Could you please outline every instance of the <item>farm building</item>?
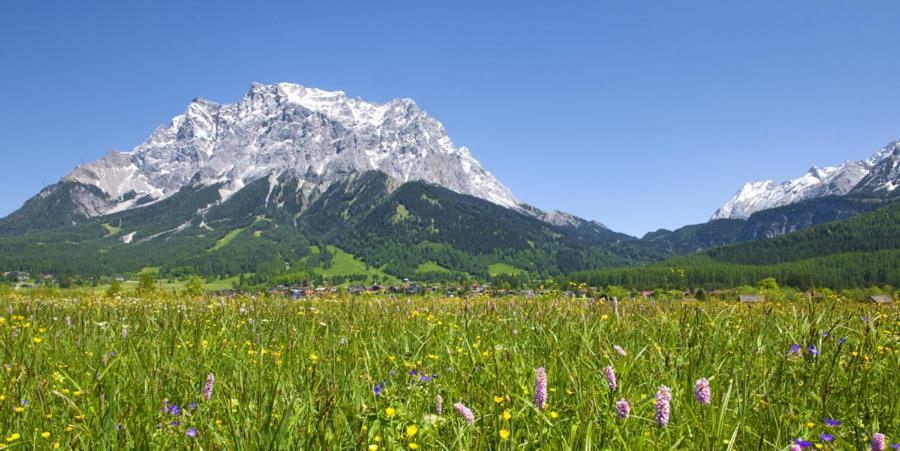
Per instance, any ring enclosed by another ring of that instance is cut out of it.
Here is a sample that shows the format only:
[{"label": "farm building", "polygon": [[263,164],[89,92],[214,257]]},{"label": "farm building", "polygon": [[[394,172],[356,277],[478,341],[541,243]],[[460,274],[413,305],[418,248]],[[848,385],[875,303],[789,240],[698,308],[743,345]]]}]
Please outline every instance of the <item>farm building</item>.
[{"label": "farm building", "polygon": [[893,301],[891,297],[887,295],[871,295],[866,298],[866,302],[874,303],[879,304],[891,304]]},{"label": "farm building", "polygon": [[739,295],[740,302],[745,303],[758,303],[765,302],[766,298],[762,295]]}]

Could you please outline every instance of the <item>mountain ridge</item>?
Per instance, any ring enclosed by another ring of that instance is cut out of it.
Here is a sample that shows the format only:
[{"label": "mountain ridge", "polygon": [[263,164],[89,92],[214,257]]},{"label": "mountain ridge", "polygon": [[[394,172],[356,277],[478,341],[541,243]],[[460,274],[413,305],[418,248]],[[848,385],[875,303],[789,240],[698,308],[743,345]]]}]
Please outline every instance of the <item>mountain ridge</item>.
[{"label": "mountain ridge", "polygon": [[491,173],[484,169],[467,148],[455,146],[440,123],[422,110],[411,99],[396,99],[381,105],[348,97],[341,91],[326,91],[288,83],[266,85],[254,83],[242,99],[232,104],[222,104],[198,98],[191,102],[184,113],[174,117],[169,124],[159,126],[146,141],[129,152],[112,151],[100,159],[78,167],[62,179],[96,187],[109,197],[102,202],[85,197],[79,198],[88,217],[125,210],[136,206],[139,199],[158,202],[192,181],[204,184],[224,183],[222,194],[223,200],[247,184],[261,178],[288,173],[302,180],[304,192],[321,191],[345,175],[377,169],[401,181],[422,180],[441,185],[460,193],[473,195],[509,208],[519,209],[520,202]]},{"label": "mountain ridge", "polygon": [[[755,212],[787,205],[806,200],[829,196],[853,195],[861,192],[857,187],[863,180],[867,180],[870,193],[887,191],[891,193],[883,193],[887,198],[900,193],[895,191],[896,185],[886,185],[893,181],[883,179],[890,176],[891,169],[884,170],[885,176],[878,182],[868,175],[886,161],[896,161],[895,155],[900,151],[900,139],[890,143],[875,152],[867,160],[853,161],[845,161],[839,165],[821,168],[813,166],[801,177],[778,183],[772,180],[745,183],[735,194],[711,215],[710,220],[721,219],[747,219]],[[898,179],[895,172],[894,184]]]}]

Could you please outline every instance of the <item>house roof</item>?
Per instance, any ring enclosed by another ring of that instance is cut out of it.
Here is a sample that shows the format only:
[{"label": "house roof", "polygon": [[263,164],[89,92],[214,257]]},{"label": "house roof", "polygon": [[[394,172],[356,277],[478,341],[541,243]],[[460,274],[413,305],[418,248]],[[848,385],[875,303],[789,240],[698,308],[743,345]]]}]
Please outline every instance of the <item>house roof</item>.
[{"label": "house roof", "polygon": [[893,302],[892,298],[890,296],[886,295],[872,295],[867,298],[868,301],[881,304],[889,304]]}]

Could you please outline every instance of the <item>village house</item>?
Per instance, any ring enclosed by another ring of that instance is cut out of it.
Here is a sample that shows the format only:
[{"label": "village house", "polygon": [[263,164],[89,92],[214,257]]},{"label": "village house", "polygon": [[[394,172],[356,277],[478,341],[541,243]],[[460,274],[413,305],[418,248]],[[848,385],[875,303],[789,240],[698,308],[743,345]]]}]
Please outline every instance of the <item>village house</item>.
[{"label": "village house", "polygon": [[743,295],[739,295],[739,299],[741,303],[760,303],[765,302],[766,298],[762,295],[753,295],[745,294]]},{"label": "village house", "polygon": [[866,298],[866,302],[878,304],[892,304],[893,300],[890,296],[886,295],[871,295]]}]

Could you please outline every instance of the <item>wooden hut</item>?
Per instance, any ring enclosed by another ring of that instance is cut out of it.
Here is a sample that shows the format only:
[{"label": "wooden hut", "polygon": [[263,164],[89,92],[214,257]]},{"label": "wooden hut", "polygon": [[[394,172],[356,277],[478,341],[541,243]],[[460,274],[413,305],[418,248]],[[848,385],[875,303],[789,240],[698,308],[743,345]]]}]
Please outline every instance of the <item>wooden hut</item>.
[{"label": "wooden hut", "polygon": [[741,303],[760,303],[765,302],[765,296],[761,295],[751,295],[739,295],[739,299]]},{"label": "wooden hut", "polygon": [[892,304],[893,301],[891,297],[887,295],[871,295],[866,298],[866,302],[878,304]]}]

